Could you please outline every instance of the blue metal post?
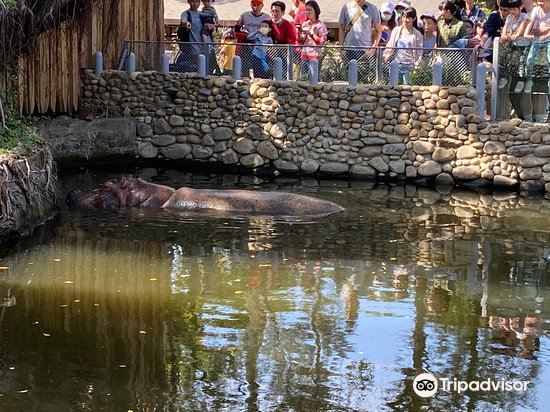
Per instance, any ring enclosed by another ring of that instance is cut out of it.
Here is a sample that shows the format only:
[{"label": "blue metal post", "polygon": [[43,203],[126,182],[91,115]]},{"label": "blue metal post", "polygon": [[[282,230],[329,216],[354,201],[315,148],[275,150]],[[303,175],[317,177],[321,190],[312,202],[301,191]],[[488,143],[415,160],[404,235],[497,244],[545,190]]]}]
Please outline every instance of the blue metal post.
[{"label": "blue metal post", "polygon": [[283,74],[282,65],[282,60],[280,57],[276,57],[275,59],[274,57],[274,80],[277,81],[282,81],[282,72]]},{"label": "blue metal post", "polygon": [[384,75],[383,68],[383,61],[384,63],[383,54],[383,48],[381,47],[377,47],[376,50],[376,79],[379,84],[382,80]]},{"label": "blue metal post", "polygon": [[293,53],[294,49],[291,45],[287,45],[287,77],[288,81],[293,80]]},{"label": "blue metal post", "polygon": [[[492,65],[493,69],[491,83],[491,114],[492,120],[496,120],[501,114],[499,113],[497,108],[499,103],[498,104],[499,93],[498,84],[500,77],[499,69],[500,59],[500,38],[498,37],[494,39],[493,46],[493,61]],[[479,78],[477,81],[480,82]]]},{"label": "blue metal post", "polygon": [[200,54],[198,57],[198,72],[199,76],[204,77],[206,77],[206,57],[204,54]]},{"label": "blue metal post", "polygon": [[483,63],[478,63],[477,68],[476,77],[478,80],[476,84],[477,97],[478,97],[477,105],[476,114],[483,118],[485,116],[486,104],[486,82],[485,80],[487,69],[486,65]]},{"label": "blue metal post", "polygon": [[349,79],[349,85],[352,86],[356,86],[358,82],[358,64],[357,60],[353,59],[349,62],[349,71],[348,75]]},{"label": "blue metal post", "polygon": [[127,70],[130,75],[136,71],[136,55],[132,52],[131,52],[128,57],[127,66]]},{"label": "blue metal post", "polygon": [[233,66],[232,77],[236,80],[240,80],[242,77],[242,72],[241,57],[239,56],[234,56],[233,61]]},{"label": "blue metal post", "polygon": [[103,56],[102,52],[98,51],[94,54],[94,74],[98,76],[102,74],[103,70]]},{"label": "blue metal post", "polygon": [[163,53],[161,57],[161,69],[162,73],[168,73],[169,71],[169,56],[165,53]]},{"label": "blue metal post", "polygon": [[436,61],[433,66],[433,85],[440,86],[444,85],[443,84],[443,63],[440,61]]}]

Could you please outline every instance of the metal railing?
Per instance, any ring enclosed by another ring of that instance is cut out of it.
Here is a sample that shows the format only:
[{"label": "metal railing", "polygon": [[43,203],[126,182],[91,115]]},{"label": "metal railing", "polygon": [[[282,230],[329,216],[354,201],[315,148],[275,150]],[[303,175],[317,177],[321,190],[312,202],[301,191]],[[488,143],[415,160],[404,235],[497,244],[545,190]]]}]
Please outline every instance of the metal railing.
[{"label": "metal railing", "polygon": [[441,64],[443,68],[441,78],[441,86],[476,85],[476,70],[479,54],[477,49],[444,48],[436,49],[410,48],[406,49],[394,48],[369,48],[331,45],[317,46],[275,45],[260,46],[249,43],[188,43],[137,41],[126,41],[118,69],[126,68],[133,65],[135,55],[135,67],[131,68],[138,71],[162,70],[164,61],[168,57],[169,71],[180,72],[199,72],[199,55],[206,56],[206,74],[217,75],[234,75],[232,55],[241,56],[241,74],[237,77],[273,78],[276,58],[282,60],[282,78],[288,80],[311,80],[312,72],[311,57],[316,58],[318,70],[315,79],[322,82],[348,82],[350,74],[350,62],[357,61],[357,82],[363,84],[391,84],[391,62],[396,61],[404,61],[411,53],[414,57],[416,64],[412,65],[400,64],[398,68],[399,74],[399,82],[414,85],[433,85],[433,73],[434,65]]},{"label": "metal railing", "polygon": [[545,122],[550,121],[550,106],[549,102],[550,88],[550,41],[528,41],[524,39],[514,42],[502,42],[497,37],[493,47],[492,86],[491,91],[494,108],[492,112],[494,118],[503,119],[508,119],[511,114],[528,121]]}]

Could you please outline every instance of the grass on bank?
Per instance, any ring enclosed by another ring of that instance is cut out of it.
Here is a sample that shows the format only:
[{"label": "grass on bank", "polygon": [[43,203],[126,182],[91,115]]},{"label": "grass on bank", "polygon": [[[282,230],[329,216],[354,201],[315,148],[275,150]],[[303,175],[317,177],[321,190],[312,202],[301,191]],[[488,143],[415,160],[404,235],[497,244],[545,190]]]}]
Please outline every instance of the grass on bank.
[{"label": "grass on bank", "polygon": [[43,140],[38,136],[35,125],[36,119],[27,116],[15,115],[7,119],[6,126],[8,128],[3,128],[1,124],[0,125],[0,138],[0,155],[8,153],[18,154],[19,155],[27,153],[32,150],[38,142]]}]

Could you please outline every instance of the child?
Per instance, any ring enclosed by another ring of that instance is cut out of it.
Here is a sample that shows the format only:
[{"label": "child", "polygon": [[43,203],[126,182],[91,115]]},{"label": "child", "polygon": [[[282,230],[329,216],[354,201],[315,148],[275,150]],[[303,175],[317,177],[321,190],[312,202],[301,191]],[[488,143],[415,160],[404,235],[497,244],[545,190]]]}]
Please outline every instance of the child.
[{"label": "child", "polygon": [[219,62],[223,75],[227,75],[231,71],[233,70],[233,59],[236,54],[236,41],[233,29],[228,29],[222,33],[222,44],[220,47],[218,55]]},{"label": "child", "polygon": [[[538,6],[533,9],[531,17],[525,32],[525,37],[533,41],[527,58],[526,67],[526,74],[527,80],[524,89],[524,93],[531,93],[533,85],[533,77],[544,78],[550,77],[550,56],[548,53],[548,44],[542,44],[550,39],[550,0],[538,0]],[[537,35],[533,35],[536,31]],[[549,81],[549,89],[550,87],[550,79]]]},{"label": "child", "polygon": [[[508,2],[509,15],[506,18],[502,32],[501,41],[503,43],[512,43],[519,39],[524,33],[529,20],[526,13],[521,12],[522,4],[522,0],[512,0]],[[523,61],[524,49],[523,47],[512,44],[506,46],[503,44],[503,52],[506,51],[508,53],[502,53],[501,58],[503,62],[507,59],[509,72],[504,74],[519,76],[519,72]],[[515,93],[521,93],[524,87],[524,81],[518,81],[514,90]],[[500,89],[504,88],[508,82],[508,78],[504,77],[499,80],[498,86]]]},{"label": "child", "polygon": [[463,21],[464,27],[465,27],[468,34],[468,36],[466,37],[470,38],[474,37],[475,33],[473,20],[466,19],[464,20]]},{"label": "child", "polygon": [[482,21],[478,21],[475,25],[473,32],[473,36],[469,39],[468,47],[471,48],[479,47],[480,46],[485,46],[481,44],[484,30],[484,22]]},{"label": "child", "polygon": [[423,15],[422,14],[421,19],[423,23],[423,48],[430,49],[435,49],[437,42],[437,20],[435,16],[431,13],[427,13]]},{"label": "child", "polygon": [[509,42],[514,41],[521,37],[524,33],[529,19],[526,13],[521,12],[522,2],[521,0],[511,0],[508,4],[509,13],[506,18],[504,26],[502,32],[501,41],[505,42]]},{"label": "child", "polygon": [[205,29],[204,24],[207,23],[218,25],[219,23],[219,18],[215,9],[211,4],[215,0],[202,0],[203,6],[201,13],[202,13],[201,20],[203,27],[201,31],[201,36],[202,42],[208,43],[209,42],[213,42],[213,38],[214,30]]},{"label": "child", "polygon": [[260,23],[258,31],[251,33],[247,36],[247,40],[255,42],[252,52],[252,66],[254,73],[254,77],[261,78],[267,78],[267,73],[265,72],[269,69],[269,65],[267,61],[267,53],[265,45],[273,44],[273,39],[269,37],[272,31],[271,21],[265,20]]}]

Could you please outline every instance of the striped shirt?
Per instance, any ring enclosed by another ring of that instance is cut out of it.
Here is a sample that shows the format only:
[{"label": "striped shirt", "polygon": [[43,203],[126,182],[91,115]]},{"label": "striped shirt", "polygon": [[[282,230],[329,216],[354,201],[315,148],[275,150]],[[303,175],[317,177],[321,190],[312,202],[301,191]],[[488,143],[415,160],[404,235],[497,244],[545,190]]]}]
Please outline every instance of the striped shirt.
[{"label": "striped shirt", "polygon": [[461,17],[463,21],[466,20],[471,20],[475,26],[478,22],[487,20],[486,19],[486,17],[485,12],[476,6],[474,6],[470,11],[470,13],[467,13],[465,8],[461,9]]}]

